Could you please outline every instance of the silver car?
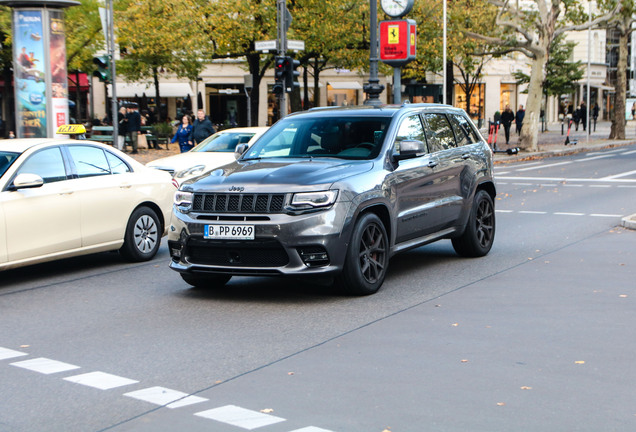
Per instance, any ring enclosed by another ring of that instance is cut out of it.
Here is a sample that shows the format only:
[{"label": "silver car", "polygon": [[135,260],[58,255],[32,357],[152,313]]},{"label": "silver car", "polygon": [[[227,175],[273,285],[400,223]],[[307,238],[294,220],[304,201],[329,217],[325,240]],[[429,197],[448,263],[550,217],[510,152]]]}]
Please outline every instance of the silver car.
[{"label": "silver car", "polygon": [[374,294],[385,280],[390,256],[441,239],[450,239],[457,254],[469,257],[483,256],[491,250],[495,233],[493,162],[490,148],[463,110],[436,104],[406,104],[399,106],[317,109],[288,116],[274,125],[252,147],[238,146],[236,161],[182,185],[175,197],[173,217],[168,237],[172,268],[193,286],[212,287],[227,283],[233,275],[250,276],[276,275],[329,277],[345,292],[356,295]]}]

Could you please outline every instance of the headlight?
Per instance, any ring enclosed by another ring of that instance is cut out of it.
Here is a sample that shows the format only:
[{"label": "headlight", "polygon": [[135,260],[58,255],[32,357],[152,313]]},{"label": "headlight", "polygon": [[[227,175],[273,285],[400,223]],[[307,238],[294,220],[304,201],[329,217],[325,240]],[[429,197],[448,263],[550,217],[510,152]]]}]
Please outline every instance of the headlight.
[{"label": "headlight", "polygon": [[331,190],[327,191],[299,193],[295,193],[291,201],[291,206],[298,210],[304,210],[325,207],[332,205],[336,200],[338,192],[337,190]]},{"label": "headlight", "polygon": [[174,204],[179,210],[183,212],[187,212],[191,210],[192,204],[193,194],[190,192],[181,191],[177,191],[174,196]]},{"label": "headlight", "polygon": [[175,174],[175,178],[182,178],[186,177],[195,176],[202,173],[205,170],[206,166],[204,165],[197,165],[181,171],[180,171]]}]

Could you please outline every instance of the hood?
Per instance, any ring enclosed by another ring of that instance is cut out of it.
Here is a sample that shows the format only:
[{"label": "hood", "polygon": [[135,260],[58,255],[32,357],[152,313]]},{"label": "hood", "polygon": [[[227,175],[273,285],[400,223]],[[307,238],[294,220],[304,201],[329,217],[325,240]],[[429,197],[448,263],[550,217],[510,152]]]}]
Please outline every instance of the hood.
[{"label": "hood", "polygon": [[347,161],[332,159],[293,159],[272,159],[264,161],[237,161],[219,168],[195,179],[183,186],[189,190],[198,190],[223,191],[228,190],[232,187],[241,188],[246,192],[277,191],[293,192],[294,191],[311,189],[318,190],[328,189],[330,185],[340,180],[366,172],[372,169],[373,161]]},{"label": "hood", "polygon": [[235,160],[234,152],[188,152],[158,159],[150,162],[146,164],[148,167],[172,171],[176,173],[189,168],[199,165],[205,165],[207,170],[210,170],[229,163]]}]

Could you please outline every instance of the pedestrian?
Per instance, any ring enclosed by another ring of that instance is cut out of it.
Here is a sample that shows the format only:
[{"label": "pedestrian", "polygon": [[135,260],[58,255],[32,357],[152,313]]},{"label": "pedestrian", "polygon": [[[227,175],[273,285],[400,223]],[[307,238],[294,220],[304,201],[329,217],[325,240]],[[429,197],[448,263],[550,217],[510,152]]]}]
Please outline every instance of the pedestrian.
[{"label": "pedestrian", "polygon": [[632,119],[635,119],[636,117],[636,102],[634,102],[631,109],[632,117]]},{"label": "pedestrian", "polygon": [[11,131],[9,133],[9,139],[14,139],[16,138],[14,133],[15,132]]},{"label": "pedestrian", "polygon": [[132,146],[132,150],[131,154],[138,154],[138,137],[141,132],[141,117],[138,111],[138,107],[136,103],[132,103],[127,109],[128,113],[127,114],[127,131],[129,135],[131,142]]},{"label": "pedestrian", "polygon": [[193,140],[192,136],[193,132],[193,127],[190,122],[190,119],[188,115],[184,115],[182,118],[182,122],[179,126],[174,136],[171,141],[171,143],[178,141],[181,153],[187,152],[193,148]]},{"label": "pedestrian", "polygon": [[211,121],[205,113],[203,109],[199,109],[197,112],[197,118],[192,126],[192,140],[195,145],[198,144],[211,135],[215,133],[215,130]]},{"label": "pedestrian", "polygon": [[586,131],[587,121],[588,118],[587,113],[587,107],[585,103],[586,102],[582,102],[580,106],[580,113],[579,117],[583,127],[583,131]]},{"label": "pedestrian", "polygon": [[510,137],[510,130],[512,122],[515,120],[515,116],[511,109],[509,105],[506,105],[504,111],[501,115],[501,122],[504,128],[506,143],[508,146]]},{"label": "pedestrian", "polygon": [[580,119],[581,119],[580,114],[580,105],[574,110],[573,115],[573,119],[575,126],[575,130],[578,131]]},{"label": "pedestrian", "polygon": [[128,132],[127,126],[128,122],[127,116],[127,112],[126,107],[122,106],[119,111],[118,116],[118,129],[117,146],[118,150],[123,150],[125,146],[125,142],[126,136]]},{"label": "pedestrian", "polygon": [[523,105],[519,105],[519,108],[515,116],[516,130],[518,135],[520,135],[522,129],[524,117],[525,117],[525,110]]},{"label": "pedestrian", "polygon": [[599,113],[599,108],[598,103],[595,103],[595,104],[592,110],[592,114],[594,122],[594,131],[596,131],[596,126]]}]

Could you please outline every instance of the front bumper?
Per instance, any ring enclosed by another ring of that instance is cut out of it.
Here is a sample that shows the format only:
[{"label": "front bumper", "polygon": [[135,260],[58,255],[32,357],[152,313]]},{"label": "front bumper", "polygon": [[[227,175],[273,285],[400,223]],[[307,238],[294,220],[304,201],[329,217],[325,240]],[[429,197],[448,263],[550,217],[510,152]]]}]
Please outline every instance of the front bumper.
[{"label": "front bumper", "polygon": [[[181,273],[208,273],[251,276],[284,275],[334,275],[342,270],[350,237],[350,202],[336,202],[330,209],[301,215],[280,214],[249,214],[215,215],[174,211],[168,236],[168,241],[171,257],[170,268]],[[254,225],[255,240],[213,240],[205,239],[203,234],[205,224],[221,223],[229,225]],[[219,221],[211,220],[218,217]]]}]

